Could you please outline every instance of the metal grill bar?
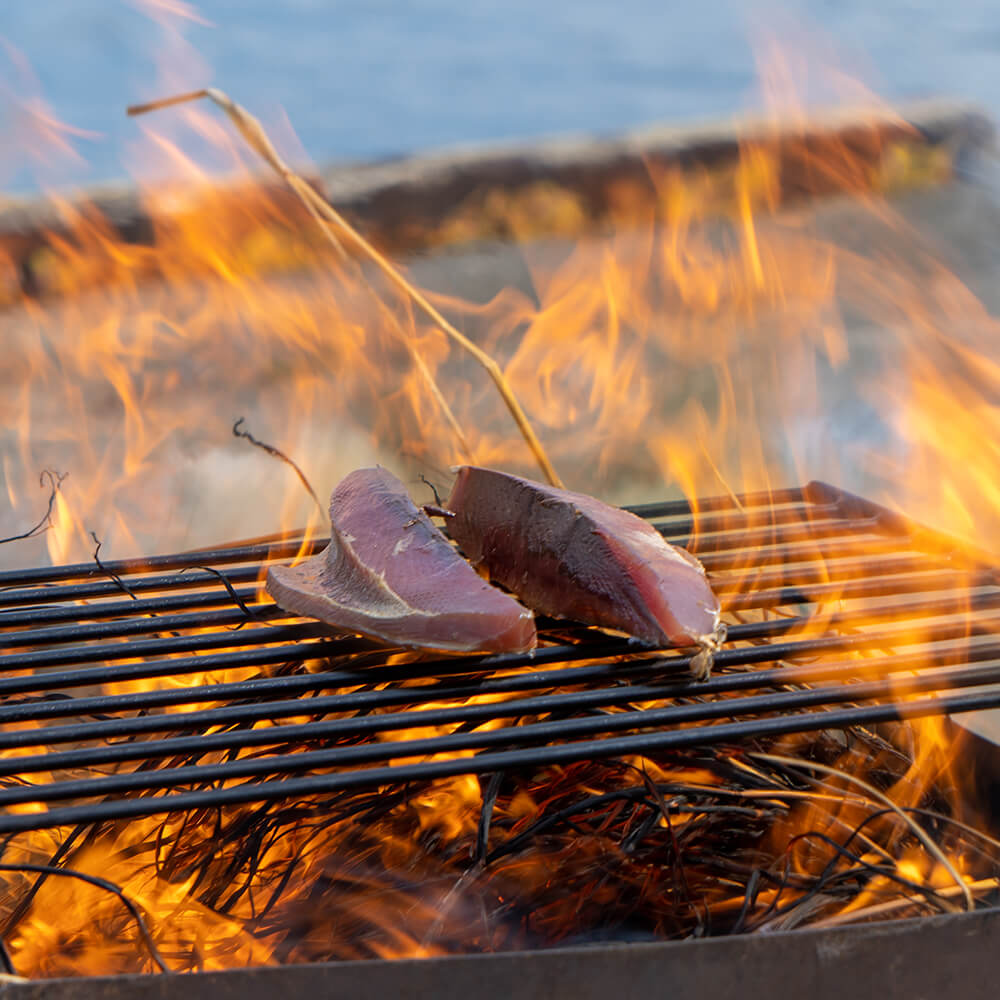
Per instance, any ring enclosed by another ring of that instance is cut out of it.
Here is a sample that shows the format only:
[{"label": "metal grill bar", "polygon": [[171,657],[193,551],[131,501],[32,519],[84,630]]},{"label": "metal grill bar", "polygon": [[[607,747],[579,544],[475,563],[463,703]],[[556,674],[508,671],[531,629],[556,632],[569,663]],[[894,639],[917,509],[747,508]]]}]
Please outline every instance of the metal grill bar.
[{"label": "metal grill bar", "polygon": [[[10,655],[0,660],[0,670],[15,671],[74,663],[106,662],[146,655],[217,649],[239,645],[244,648],[266,643],[312,639],[329,633],[320,625],[300,625],[251,630],[244,633],[221,632],[105,646],[70,646],[53,652],[46,650]],[[245,655],[250,663],[293,662],[386,649],[371,641],[343,639],[248,651],[244,654],[222,654],[212,658],[205,656],[124,665],[115,668],[115,679],[128,680],[239,667]],[[967,593],[963,590],[950,596],[939,595],[926,600],[830,615],[830,629],[856,628],[903,616],[912,620],[968,611],[985,612],[1000,607],[1000,592],[995,590]],[[0,677],[0,695],[93,684],[107,676],[104,670],[98,667],[23,677]],[[811,619],[807,615],[734,626],[730,636],[734,641],[774,638],[807,624]],[[531,660],[514,656],[468,657],[433,662],[436,671],[487,669],[502,669],[539,661],[537,652]],[[602,656],[626,655],[643,646],[627,639],[603,648]],[[554,654],[565,660],[593,655],[593,647],[572,646]],[[825,641],[847,643],[858,641],[847,636],[829,636]],[[869,640],[876,645],[888,640],[876,635]],[[815,649],[803,646],[798,652],[809,652]],[[678,659],[678,664],[686,667],[690,661]],[[803,604],[797,594],[794,604]]]},{"label": "metal grill bar", "polygon": [[[151,599],[140,599],[127,602],[107,602],[90,611],[90,620],[119,617],[123,615],[156,615],[195,608],[204,609],[232,605],[234,599],[226,590],[215,593],[200,593],[162,596]],[[71,607],[39,607],[35,606],[17,611],[0,612],[0,627],[9,628],[36,625],[49,622],[79,621],[79,609]],[[249,604],[255,600],[256,589],[234,589],[235,596]],[[150,622],[151,629],[163,624]],[[35,633],[44,636],[51,633],[43,633],[39,630]],[[77,595],[71,595],[70,600],[78,600]]]},{"label": "metal grill bar", "polygon": [[[110,796],[123,793],[312,770],[344,767],[451,752],[545,744],[546,748],[558,741],[630,730],[676,726],[721,718],[751,716],[847,702],[864,702],[879,698],[908,696],[940,690],[1000,683],[1000,664],[992,663],[984,668],[933,672],[908,680],[882,680],[705,702],[590,717],[541,722],[481,732],[465,732],[419,739],[390,742],[236,760],[205,766],[179,766],[168,770],[141,771],[104,778],[67,781],[40,787],[11,787],[1,796],[4,806],[91,796]],[[498,710],[490,704],[437,712],[404,713],[387,726],[376,716],[315,725],[330,739],[384,732],[392,729],[470,721],[486,721],[600,707],[658,698],[656,688],[639,689],[637,698],[630,691],[594,692],[527,699],[508,703]],[[15,772],[49,770],[50,766],[35,760],[33,767],[22,769],[15,760]],[[717,742],[707,733],[704,743]],[[548,762],[544,754],[535,764]]]},{"label": "metal grill bar", "polygon": [[[188,738],[161,739],[153,743],[131,743],[44,755],[50,768],[129,759],[152,759],[181,752],[325,739],[335,735],[358,735],[373,729],[385,732],[417,725],[437,725],[511,715],[511,702],[497,706],[468,705],[457,708],[375,716],[358,715],[349,720],[317,721],[299,725],[274,726],[254,732],[243,729]],[[286,699],[159,716],[147,715],[116,720],[111,734],[106,719],[36,730],[22,730],[0,734],[0,749],[86,742],[106,738],[176,732],[302,715],[305,708],[314,716],[351,707],[356,711],[415,704],[419,695],[410,690],[381,692],[385,697],[363,701],[364,691],[350,704],[340,695],[311,698],[308,702]],[[754,689],[857,679],[859,666],[853,661],[846,663],[823,663],[718,675],[703,683],[667,679],[655,684],[642,684],[655,665],[619,666],[616,679],[629,685],[578,693],[564,692],[533,704],[564,712],[573,708],[606,706],[648,700],[703,698]],[[607,677],[602,668],[576,668],[572,678],[547,672],[533,673],[530,679],[500,678],[434,692],[438,700],[486,694],[496,695],[590,681]],[[951,667],[1000,659],[1000,643],[978,646],[956,645],[931,656],[926,652],[892,657],[882,669],[896,673],[928,667]],[[0,763],[0,774],[23,772],[28,758],[18,757]],[[933,681],[943,687],[961,686],[958,672],[934,674]],[[906,679],[897,682],[891,693],[902,694],[907,685]],[[283,694],[292,694],[306,685],[286,685]],[[229,689],[258,690],[249,684],[225,686]],[[977,683],[989,682],[987,675],[976,673]],[[514,714],[525,711],[525,701],[516,704]],[[309,678],[281,678],[287,681]]]},{"label": "metal grill bar", "polygon": [[[296,689],[303,692],[350,687],[372,679],[368,673],[347,670],[255,680],[241,683],[203,685],[184,688],[46,701],[28,700],[0,706],[0,723],[23,722],[62,716],[139,710],[276,693]],[[477,680],[458,689],[443,684],[337,696],[345,710],[363,707],[370,709],[401,703],[552,685],[566,686],[586,680],[618,681],[635,673],[618,662],[605,662],[596,667],[520,675],[510,680]],[[823,635],[808,639],[721,651],[716,658],[716,669],[723,670],[771,660],[790,660],[810,654],[878,649],[906,642],[913,627],[909,622],[891,629],[854,635]],[[549,647],[532,661],[535,666],[550,662],[566,664],[600,655],[614,657],[628,653],[626,644],[612,642]],[[961,620],[933,625],[922,632],[924,642],[960,641],[967,636],[990,635],[1000,630],[1000,618],[985,618],[972,623]],[[413,668],[379,673],[380,682],[470,673],[468,664],[452,661],[425,661]],[[690,666],[690,655],[648,660],[641,672],[674,674]],[[472,669],[481,678],[484,670],[498,669],[524,661],[513,657],[496,657],[493,663],[481,658]],[[734,626],[732,640],[760,638],[762,625]],[[27,677],[13,680],[30,691],[38,689],[41,681],[52,682],[53,676],[43,678]],[[806,625],[809,619],[801,618],[774,622],[782,631]],[[127,666],[116,674],[116,679],[135,676]],[[104,725],[107,735],[118,735],[116,724]],[[990,595],[992,606],[1000,604],[1000,596]],[[226,658],[225,663],[238,665],[244,661]],[[162,724],[175,723],[173,716]],[[301,711],[301,701],[292,704]],[[438,667],[432,674],[427,667]],[[307,704],[315,707],[316,698]]]},{"label": "metal grill bar", "polygon": [[[260,602],[255,605],[250,616],[240,608],[233,609],[233,597],[224,590],[221,595],[214,593],[163,597],[155,600],[110,603],[89,613],[89,619],[115,618],[125,615],[136,616],[125,621],[80,623],[79,608],[32,609],[0,616],[0,628],[11,628],[36,624],[40,621],[73,621],[74,625],[27,629],[4,637],[5,646],[31,646],[63,643],[69,638],[77,641],[100,640],[214,625],[244,625],[251,620],[265,621],[286,616],[273,604]],[[817,583],[808,587],[778,587],[768,591],[757,578],[754,592],[723,597],[724,609],[729,610],[816,602],[828,597],[848,598],[884,594],[887,587],[881,578],[852,580],[842,578],[828,583]],[[953,589],[955,580],[942,579],[942,573],[922,572],[893,580],[891,594]],[[967,586],[989,586],[993,581],[993,574],[986,571],[973,578],[962,576]],[[258,599],[258,590],[234,590],[237,597],[248,606]],[[197,607],[197,613],[168,615],[163,612]],[[730,581],[726,587],[719,587],[722,595],[738,587],[740,581]],[[227,610],[211,610],[221,605],[228,605]],[[958,571],[953,571],[945,576],[954,578]]]},{"label": "metal grill bar", "polygon": [[[42,596],[36,587],[0,589],[0,626],[30,624],[40,621],[78,620],[79,606],[58,606],[59,601],[77,601],[108,596],[121,597],[120,584],[104,579],[85,583],[46,586]],[[145,591],[172,592],[144,602],[134,601],[108,602],[90,606],[88,613],[92,619],[115,616],[121,614],[153,613],[184,607],[176,592],[188,589],[199,589],[214,581],[191,573],[184,576],[177,574],[161,574],[130,578],[129,587],[134,592],[141,593]],[[821,569],[802,567],[795,577],[800,583],[823,582],[833,579],[849,579],[866,571],[866,566],[844,562]],[[880,562],[879,575],[913,571],[922,565],[921,560],[909,551],[894,559],[886,558]],[[233,585],[256,580],[260,571],[258,565],[248,566],[231,566],[226,569],[226,577]],[[762,586],[778,587],[787,579],[788,573],[780,569],[765,577],[762,573]],[[221,587],[208,594],[200,595],[199,599],[224,604],[229,597]],[[18,620],[14,608],[26,605],[33,606],[24,612],[25,620]],[[243,599],[252,598],[254,592],[236,589]],[[47,602],[45,607],[37,607],[40,598]],[[673,540],[681,536],[664,533]]]},{"label": "metal grill bar", "polygon": [[[394,713],[386,718],[369,716],[270,727],[265,730],[242,730],[158,740],[153,744],[135,742],[19,757],[0,762],[0,776],[172,757],[258,746],[284,746],[388,732],[418,726],[440,726],[619,706],[642,701],[733,693],[747,686],[762,686],[762,678],[723,678],[709,689],[688,684],[660,685],[632,685],[626,688],[549,695],[502,704],[474,704],[454,708]],[[766,713],[836,703],[1000,683],[1000,644],[977,649],[953,651],[940,659],[940,666],[987,661],[986,667],[935,671],[914,679],[869,682],[867,686],[856,685],[769,694],[752,698],[680,705],[666,718],[647,711],[641,718],[642,725],[680,724],[742,714]],[[772,683],[788,685],[857,677],[857,666],[854,662],[815,668],[788,668],[771,678]],[[288,703],[275,703],[273,713],[270,706],[252,706],[237,715],[240,722],[279,718],[282,710],[294,707]],[[177,728],[233,723],[234,716],[208,712],[189,714]],[[117,735],[164,731],[164,722],[146,718],[127,721],[143,725],[122,726]],[[892,671],[916,670],[926,665],[925,655],[893,658]],[[95,736],[81,727],[65,727],[57,742],[83,742]],[[317,712],[340,708],[335,697],[312,701],[309,707]],[[42,738],[17,743],[19,747],[56,742]],[[609,731],[624,723],[608,723]],[[293,709],[301,715],[301,703]]]},{"label": "metal grill bar", "polygon": [[179,792],[162,797],[122,799],[109,808],[108,802],[54,809],[42,814],[5,815],[0,820],[0,833],[14,833],[46,827],[99,822],[187,810],[318,796],[371,787],[397,785],[467,774],[482,774],[539,766],[556,766],[587,760],[685,749],[718,743],[731,744],[753,737],[774,736],[959,713],[979,709],[1000,707],[1000,689],[986,694],[950,695],[894,704],[814,712],[719,725],[706,730],[692,729],[675,732],[631,735],[547,747],[543,756],[533,749],[484,753],[476,757],[402,765],[276,781],[250,782],[234,787],[215,788],[208,791]]},{"label": "metal grill bar", "polygon": [[[534,656],[414,656],[286,616],[256,586],[269,563],[303,551],[299,538],[286,538],[194,553],[0,573],[0,688],[0,752],[12,752],[0,761],[0,832],[310,795],[330,796],[379,785],[737,741],[746,738],[1000,706],[1000,586],[995,565],[973,559],[942,539],[868,502],[815,482],[802,489],[702,500],[695,515],[683,501],[637,507],[673,542],[687,542],[706,564],[728,612],[738,616],[710,681],[697,684],[684,675],[691,657],[568,623],[539,621],[545,643]],[[231,593],[212,572],[164,572],[211,566],[232,584],[254,582]],[[123,600],[121,587],[104,573],[122,576],[139,600]],[[406,734],[406,730],[439,729],[433,736]]]},{"label": "metal grill bar", "polygon": [[[133,559],[102,561],[104,572],[94,563],[85,563],[4,571],[0,572],[0,589],[78,578],[88,579],[113,574],[120,576],[147,573],[156,570],[185,570],[200,566],[216,566],[228,564],[288,559],[300,552],[307,555],[321,550],[327,543],[321,538],[304,544],[296,533],[291,533],[258,541],[216,549],[201,549],[190,552]],[[839,513],[838,500],[842,493],[817,482],[804,489],[794,488],[744,495],[737,499],[743,508],[777,508],[782,505],[797,504],[809,499],[817,513],[826,507]],[[687,499],[631,506],[627,508],[639,516],[649,519],[661,517],[690,517],[694,511]],[[734,506],[732,496],[701,499],[696,506],[700,513],[731,510]]]}]

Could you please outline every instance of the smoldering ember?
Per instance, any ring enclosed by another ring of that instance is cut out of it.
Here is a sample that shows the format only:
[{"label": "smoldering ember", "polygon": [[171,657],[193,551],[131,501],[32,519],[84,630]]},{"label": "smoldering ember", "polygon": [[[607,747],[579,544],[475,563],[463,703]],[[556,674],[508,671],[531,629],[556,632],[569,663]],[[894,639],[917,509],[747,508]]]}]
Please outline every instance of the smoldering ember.
[{"label": "smoldering ember", "polygon": [[[406,960],[527,951],[590,956],[627,942],[641,968],[701,968],[702,986],[737,974],[736,958],[705,972],[696,939],[768,940],[746,962],[803,928],[830,935],[860,956],[886,922],[910,918],[914,943],[929,927],[986,927],[1000,888],[1000,848],[992,806],[1000,703],[999,398],[988,237],[1000,210],[967,170],[992,140],[992,123],[976,108],[945,102],[832,111],[409,160],[298,176],[254,117],[216,90],[141,108],[159,149],[186,177],[176,184],[11,205],[0,213],[0,299],[4,320],[2,467],[8,502],[0,517],[0,834],[0,954],[13,980],[112,975],[229,970],[362,960],[375,978]],[[350,470],[381,463],[438,515],[458,464],[498,468],[622,505],[700,562],[722,607],[707,680],[703,650],[538,612],[536,649],[453,653],[416,649],[281,610],[264,589],[269,567],[299,564],[329,544],[325,497]],[[175,115],[213,140],[242,176],[210,179],[156,128]],[[321,967],[347,996],[363,973],[343,963]]]}]

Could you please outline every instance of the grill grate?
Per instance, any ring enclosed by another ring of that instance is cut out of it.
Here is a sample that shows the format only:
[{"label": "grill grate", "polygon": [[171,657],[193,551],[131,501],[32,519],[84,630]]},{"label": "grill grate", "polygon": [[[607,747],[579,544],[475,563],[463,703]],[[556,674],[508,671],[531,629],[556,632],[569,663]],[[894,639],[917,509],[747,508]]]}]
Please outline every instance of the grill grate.
[{"label": "grill grate", "polygon": [[735,742],[745,739],[1000,706],[1000,587],[995,567],[959,554],[930,533],[871,503],[817,482],[802,489],[701,501],[696,517],[684,501],[632,507],[677,544],[687,544],[705,563],[732,625],[710,681],[698,684],[686,676],[690,656],[554,620],[539,622],[544,646],[533,656],[417,656],[360,638],[335,637],[323,626],[290,617],[272,604],[257,584],[268,562],[290,558],[301,548],[296,538],[154,558],[0,573],[0,833],[371,788],[437,778]]}]

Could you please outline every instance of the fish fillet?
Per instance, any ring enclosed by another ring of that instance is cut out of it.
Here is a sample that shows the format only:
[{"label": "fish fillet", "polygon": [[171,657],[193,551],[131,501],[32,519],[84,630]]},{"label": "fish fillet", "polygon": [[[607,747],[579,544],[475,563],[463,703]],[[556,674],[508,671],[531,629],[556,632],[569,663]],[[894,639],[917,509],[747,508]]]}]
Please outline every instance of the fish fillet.
[{"label": "fish fillet", "polygon": [[486,569],[491,579],[510,590],[535,612],[619,630],[658,646],[699,646],[701,650],[692,663],[692,671],[703,678],[710,671],[712,656],[724,638],[719,602],[700,563],[685,550],[669,545],[650,524],[630,513],[582,494],[557,489],[494,470],[467,466],[460,469],[448,503],[448,530],[471,562]]},{"label": "fish fillet", "polygon": [[331,539],[328,549],[296,566],[273,566],[268,571],[267,591],[282,609],[318,619],[344,631],[358,633],[408,647],[453,651],[524,652],[536,647],[537,637],[532,613],[481,578],[410,498],[403,484],[386,470],[379,467],[356,470],[335,488],[330,501]]}]

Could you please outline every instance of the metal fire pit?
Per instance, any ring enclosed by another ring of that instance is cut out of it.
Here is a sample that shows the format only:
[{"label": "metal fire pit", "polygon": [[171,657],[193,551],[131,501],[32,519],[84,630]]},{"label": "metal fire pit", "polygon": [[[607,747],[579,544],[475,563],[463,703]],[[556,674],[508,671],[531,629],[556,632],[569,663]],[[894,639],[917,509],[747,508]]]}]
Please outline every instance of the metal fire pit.
[{"label": "metal fire pit", "polygon": [[[23,754],[0,759],[0,834],[208,807],[344,794],[460,774],[483,775],[560,763],[736,742],[742,739],[1000,707],[1000,582],[996,568],[886,509],[818,482],[800,489],[700,501],[653,504],[634,509],[675,543],[686,544],[701,557],[728,612],[741,613],[707,683],[688,678],[689,653],[655,649],[566,622],[540,621],[541,648],[532,656],[399,657],[401,651],[293,618],[269,602],[257,584],[268,562],[287,559],[300,549],[299,539],[287,538],[210,551],[0,573],[0,749]],[[307,989],[338,996],[468,996],[473,989],[526,997],[648,995],[769,997],[779,990],[826,995],[937,995],[960,984],[965,997],[987,995],[977,977],[1000,929],[997,913],[989,912],[861,928],[664,944],[611,945],[427,962],[351,962],[173,978],[126,977],[7,986],[12,996],[210,995],[252,996]],[[395,741],[378,738],[394,730],[459,723],[448,735]],[[103,774],[30,784],[32,774],[104,767]],[[211,683],[206,673],[250,667],[247,680]],[[127,684],[159,678],[182,682],[167,688],[133,692]],[[506,700],[425,707],[491,693]],[[474,727],[496,718],[521,723],[483,732]],[[879,651],[878,659],[849,659],[857,651]],[[253,757],[226,756],[253,746]]]}]

